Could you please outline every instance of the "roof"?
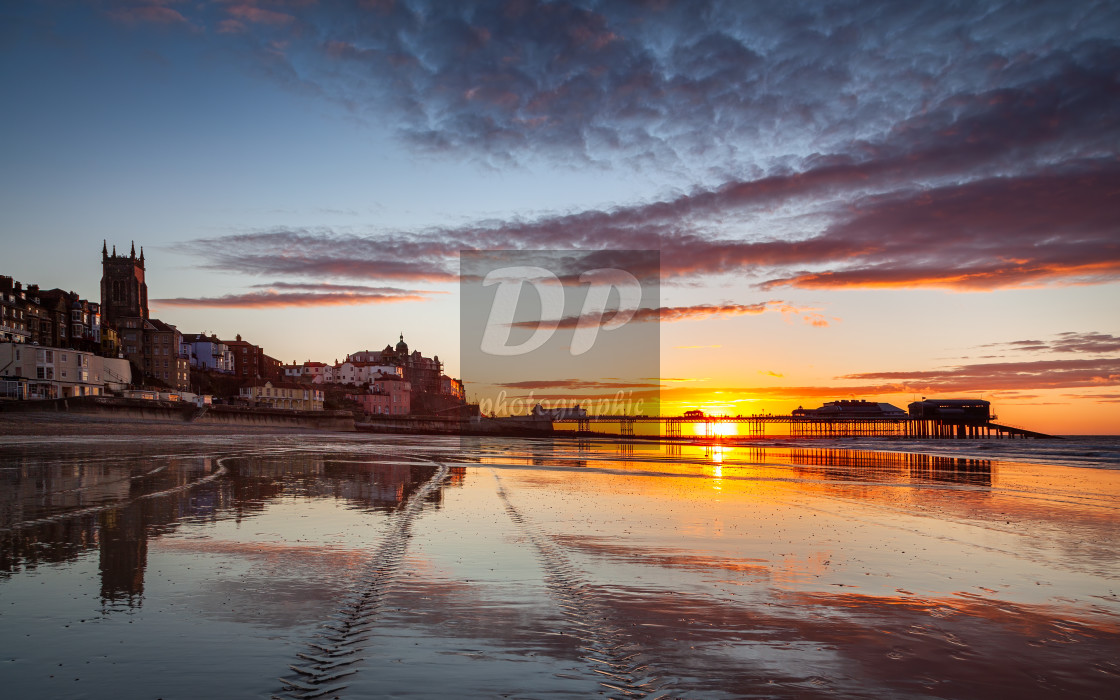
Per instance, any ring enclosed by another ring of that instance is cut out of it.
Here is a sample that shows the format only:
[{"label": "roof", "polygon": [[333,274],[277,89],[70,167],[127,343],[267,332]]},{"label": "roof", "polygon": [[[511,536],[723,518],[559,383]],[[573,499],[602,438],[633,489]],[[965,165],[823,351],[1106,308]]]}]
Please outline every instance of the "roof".
[{"label": "roof", "polygon": [[225,344],[221,341],[212,336],[199,333],[193,333],[191,334],[183,334],[182,338],[186,342],[207,342],[213,344]]},{"label": "roof", "polygon": [[902,409],[888,403],[880,402],[869,402],[865,400],[840,400],[826,403],[818,409],[797,409],[798,414],[834,416],[871,417],[877,416],[890,417],[900,417],[907,414]]},{"label": "roof", "polygon": [[178,332],[176,328],[155,318],[146,319],[157,331],[166,332]]}]

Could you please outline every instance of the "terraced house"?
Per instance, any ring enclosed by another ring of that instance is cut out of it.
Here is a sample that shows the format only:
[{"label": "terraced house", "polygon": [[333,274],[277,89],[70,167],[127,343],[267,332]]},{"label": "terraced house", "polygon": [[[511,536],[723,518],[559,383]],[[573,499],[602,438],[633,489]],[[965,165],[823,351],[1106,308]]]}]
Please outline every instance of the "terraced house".
[{"label": "terraced house", "polygon": [[240,399],[250,406],[281,409],[323,411],[324,394],[323,390],[313,385],[266,380],[245,383],[240,390]]}]

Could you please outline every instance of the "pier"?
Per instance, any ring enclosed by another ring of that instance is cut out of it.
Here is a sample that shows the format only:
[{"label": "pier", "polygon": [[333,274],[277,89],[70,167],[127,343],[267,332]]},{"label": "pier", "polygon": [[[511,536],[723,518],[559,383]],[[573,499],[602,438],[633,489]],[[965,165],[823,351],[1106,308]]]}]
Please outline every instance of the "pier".
[{"label": "pier", "polygon": [[[802,438],[892,437],[918,439],[960,439],[1017,438],[1054,439],[1052,435],[997,423],[987,420],[980,422],[922,418],[828,418],[785,415],[733,416],[673,416],[669,417],[591,415],[553,418],[552,424],[574,425],[577,434],[593,434],[607,431],[593,430],[592,426],[618,425],[618,435],[635,438],[635,426],[641,424],[658,424],[658,436],[670,439],[712,439],[781,437]],[[694,426],[692,435],[685,432],[685,426]],[[735,426],[733,433],[728,430],[727,426]]]}]

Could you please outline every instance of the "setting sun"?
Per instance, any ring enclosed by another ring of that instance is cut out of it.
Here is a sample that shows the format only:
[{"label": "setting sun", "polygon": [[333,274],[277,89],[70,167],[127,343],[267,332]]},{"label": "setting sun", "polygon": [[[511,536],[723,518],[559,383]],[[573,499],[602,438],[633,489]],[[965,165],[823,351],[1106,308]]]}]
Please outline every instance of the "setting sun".
[{"label": "setting sun", "polygon": [[710,421],[712,422],[700,422],[693,425],[694,434],[698,436],[713,437],[725,437],[738,435],[737,424],[734,423]]}]

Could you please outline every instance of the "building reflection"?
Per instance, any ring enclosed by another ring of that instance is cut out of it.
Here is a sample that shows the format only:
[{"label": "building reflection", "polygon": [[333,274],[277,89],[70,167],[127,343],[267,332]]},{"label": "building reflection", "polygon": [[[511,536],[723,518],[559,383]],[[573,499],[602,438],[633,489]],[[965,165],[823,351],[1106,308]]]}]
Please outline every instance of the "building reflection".
[{"label": "building reflection", "polygon": [[809,473],[818,478],[832,479],[878,481],[934,482],[991,487],[991,470],[992,464],[990,460],[937,456],[912,453],[882,452],[821,448],[795,448],[788,451],[789,462],[801,473]]},{"label": "building reflection", "polygon": [[[5,457],[0,468],[0,576],[9,576],[45,565],[69,562],[97,549],[103,605],[139,606],[143,598],[149,539],[177,529],[184,522],[240,521],[263,511],[273,499],[294,496],[338,499],[352,507],[375,513],[389,513],[400,507],[419,487],[434,475],[438,467],[430,463],[385,462],[296,454],[273,458],[243,458],[165,457],[160,461],[130,457],[100,462],[87,456],[44,461],[27,455]],[[465,478],[465,467],[452,468],[446,486],[461,486]],[[443,489],[435,489],[427,499],[437,507],[442,503]],[[229,472],[209,481],[219,466],[225,466]]]},{"label": "building reflection", "polygon": [[147,530],[144,515],[141,508],[130,507],[103,511],[98,519],[98,530],[99,568],[101,580],[101,597],[103,601],[125,602],[130,606],[139,602],[143,593],[145,567],[147,562]]}]

